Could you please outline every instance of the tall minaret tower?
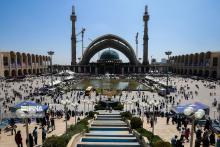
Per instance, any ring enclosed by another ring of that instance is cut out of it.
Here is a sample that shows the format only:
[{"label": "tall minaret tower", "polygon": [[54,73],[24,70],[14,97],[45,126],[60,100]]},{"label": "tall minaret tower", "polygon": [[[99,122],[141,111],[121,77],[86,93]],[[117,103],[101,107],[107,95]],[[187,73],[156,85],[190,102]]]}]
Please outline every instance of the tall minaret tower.
[{"label": "tall minaret tower", "polygon": [[149,7],[145,6],[145,12],[143,17],[144,25],[144,29],[143,44],[143,64],[145,65],[149,64],[148,59],[148,39],[149,41],[148,34],[148,20],[149,22],[148,8]]},{"label": "tall minaret tower", "polygon": [[76,40],[75,25],[76,21],[75,8],[76,7],[72,6],[72,13],[70,17],[70,18],[72,22],[72,29],[71,44],[71,65],[77,64],[76,63]]}]

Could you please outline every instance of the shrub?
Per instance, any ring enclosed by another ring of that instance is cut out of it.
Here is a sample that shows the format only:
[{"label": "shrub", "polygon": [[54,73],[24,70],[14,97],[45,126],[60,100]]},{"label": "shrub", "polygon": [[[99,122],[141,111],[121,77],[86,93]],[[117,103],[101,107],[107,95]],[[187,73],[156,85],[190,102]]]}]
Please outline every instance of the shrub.
[{"label": "shrub", "polygon": [[137,131],[143,136],[147,137],[150,142],[151,146],[154,147],[171,147],[170,143],[169,142],[165,142],[157,135],[153,135],[152,132],[145,130],[147,129],[142,128],[138,128]]},{"label": "shrub", "polygon": [[66,145],[64,144],[66,144],[64,139],[62,137],[56,136],[53,135],[53,136],[47,138],[43,145],[43,147],[65,147]]},{"label": "shrub", "polygon": [[94,118],[94,115],[99,113],[92,111],[90,111],[88,115],[89,118]]},{"label": "shrub", "polygon": [[163,140],[155,142],[152,146],[155,147],[171,147],[171,144],[169,142],[161,141]]},{"label": "shrub", "polygon": [[138,117],[133,117],[131,120],[130,125],[131,123],[131,128],[134,129],[142,128],[143,124],[142,120]]},{"label": "shrub", "polygon": [[106,108],[102,106],[100,102],[97,104],[96,104],[94,108],[96,109],[94,110],[105,110]]},{"label": "shrub", "polygon": [[43,145],[43,147],[66,147],[66,146],[73,135],[77,134],[83,131],[84,130],[88,130],[88,122],[89,118],[87,117],[78,122],[77,123],[76,125],[72,125],[68,128],[66,133],[60,136],[52,136],[47,138]]},{"label": "shrub", "polygon": [[128,111],[124,112],[122,112],[121,115],[122,118],[125,118],[130,120],[132,118],[132,114]]},{"label": "shrub", "polygon": [[122,111],[124,107],[121,103],[120,104],[119,102],[117,106],[112,109],[117,110],[118,110]]}]

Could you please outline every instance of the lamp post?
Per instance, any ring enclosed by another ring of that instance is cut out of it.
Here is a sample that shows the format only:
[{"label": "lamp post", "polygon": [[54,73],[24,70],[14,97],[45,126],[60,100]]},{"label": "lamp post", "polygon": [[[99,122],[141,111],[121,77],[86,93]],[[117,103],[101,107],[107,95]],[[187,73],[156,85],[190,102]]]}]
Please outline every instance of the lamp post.
[{"label": "lamp post", "polygon": [[89,113],[89,104],[91,104],[91,102],[90,101],[86,101],[86,102],[88,106],[88,109],[87,109]]},{"label": "lamp post", "polygon": [[27,147],[30,147],[29,132],[28,119],[28,115],[31,115],[36,114],[36,111],[32,109],[25,111],[24,111],[20,109],[19,108],[16,112],[17,117],[20,118],[24,118],[25,120],[26,131],[27,143]]},{"label": "lamp post", "polygon": [[129,110],[132,114],[131,110],[131,107],[132,102],[130,101],[126,102],[130,105],[129,108]]},{"label": "lamp post", "polygon": [[169,61],[169,57],[172,53],[172,51],[167,51],[164,53],[168,56],[167,63],[167,84],[166,82],[167,85],[166,90],[166,94],[168,94],[168,85],[169,75],[168,70],[169,72],[169,64],[168,66]]},{"label": "lamp post", "polygon": [[94,104],[97,102],[95,100],[91,100],[92,107],[92,111],[94,111]]},{"label": "lamp post", "polygon": [[52,78],[53,74],[52,76],[53,72],[52,61],[52,57],[54,54],[54,52],[52,51],[48,51],[48,55],[50,55],[50,60],[51,74],[51,85],[53,88],[53,76]]},{"label": "lamp post", "polygon": [[190,143],[190,147],[193,147],[193,139],[194,131],[195,119],[200,119],[204,117],[205,113],[206,112],[202,109],[198,109],[195,113],[193,107],[186,107],[188,108],[184,109],[184,113],[185,115],[190,117],[191,118],[192,118],[191,134]]},{"label": "lamp post", "polygon": [[75,126],[76,124],[76,116],[77,118],[76,111],[77,109],[79,104],[77,103],[72,103],[70,104],[74,107],[75,117]]},{"label": "lamp post", "polygon": [[151,100],[148,102],[149,106],[152,106],[153,108],[153,122],[152,133],[154,136],[154,126],[155,122],[154,124],[155,120],[155,107],[159,105],[159,102],[157,101]]},{"label": "lamp post", "polygon": [[145,103],[140,103],[140,107],[142,107],[141,112],[142,121],[144,121],[144,109],[146,105]]},{"label": "lamp post", "polygon": [[67,100],[62,100],[61,103],[64,107],[65,116],[66,116],[65,122],[66,126],[66,133],[67,131],[67,105],[70,105],[71,104],[70,100],[66,99]]},{"label": "lamp post", "polygon": [[83,104],[83,109],[84,113],[83,113],[85,116],[85,106],[86,100],[82,100]]}]

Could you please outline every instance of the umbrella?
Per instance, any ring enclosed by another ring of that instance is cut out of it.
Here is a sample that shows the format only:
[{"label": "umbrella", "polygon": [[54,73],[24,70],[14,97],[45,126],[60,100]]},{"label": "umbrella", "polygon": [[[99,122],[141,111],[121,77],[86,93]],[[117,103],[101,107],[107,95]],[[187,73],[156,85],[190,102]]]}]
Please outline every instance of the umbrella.
[{"label": "umbrella", "polygon": [[24,101],[22,102],[21,102],[17,104],[13,107],[11,107],[11,111],[14,112],[19,109],[24,109],[22,110],[27,109],[32,110],[36,112],[42,112],[47,110],[48,108],[48,106],[46,105],[42,105],[37,103],[33,101]]}]

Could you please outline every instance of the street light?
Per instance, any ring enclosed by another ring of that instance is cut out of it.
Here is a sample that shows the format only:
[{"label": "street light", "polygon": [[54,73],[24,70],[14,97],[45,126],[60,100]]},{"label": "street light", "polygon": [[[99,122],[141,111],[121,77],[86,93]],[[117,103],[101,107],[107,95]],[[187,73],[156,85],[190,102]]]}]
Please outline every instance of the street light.
[{"label": "street light", "polygon": [[156,108],[159,104],[159,102],[155,100],[150,100],[148,103],[148,105],[153,107],[153,122],[152,133],[154,136],[154,129],[155,115],[155,106]]},{"label": "street light", "polygon": [[95,100],[91,100],[92,108],[92,112],[94,109],[94,104],[97,102]]},{"label": "street light", "polygon": [[193,139],[194,131],[195,119],[200,119],[204,117],[205,113],[206,112],[202,109],[198,109],[195,113],[193,107],[186,107],[188,108],[184,109],[184,113],[185,115],[190,117],[191,118],[192,118],[191,134],[190,143],[190,147],[193,147]]},{"label": "street light", "polygon": [[52,60],[52,56],[54,55],[54,51],[48,51],[48,55],[50,55],[50,60],[51,74],[51,85],[53,88],[53,79],[52,75],[53,73]]},{"label": "street light", "polygon": [[169,57],[172,53],[172,51],[167,51],[164,53],[168,56],[167,63],[167,81],[166,94],[168,94],[168,87],[169,73],[168,74],[169,69],[168,63],[169,61]]},{"label": "street light", "polygon": [[74,107],[75,117],[75,126],[76,124],[76,118],[77,114],[76,116],[76,111],[78,107],[79,104],[77,103],[72,103],[70,104]]},{"label": "street light", "polygon": [[126,102],[130,105],[129,108],[129,110],[132,114],[131,110],[131,104],[134,103],[130,101]]},{"label": "street light", "polygon": [[16,114],[18,117],[19,118],[24,118],[25,120],[26,131],[27,143],[27,147],[30,147],[29,132],[28,121],[28,117],[29,115],[33,115],[37,113],[36,112],[34,109],[29,109],[28,111],[24,111],[20,109],[18,109],[17,111],[16,109]]},{"label": "street light", "polygon": [[70,105],[71,103],[71,101],[67,99],[66,100],[62,100],[61,103],[64,107],[64,110],[66,118],[65,120],[66,122],[66,133],[67,131],[67,105]]},{"label": "street light", "polygon": [[91,104],[91,102],[90,101],[86,101],[86,102],[88,105],[88,113],[89,111],[89,104]]},{"label": "street light", "polygon": [[81,100],[83,103],[83,109],[84,113],[83,113],[85,116],[85,106],[86,100]]},{"label": "street light", "polygon": [[142,121],[144,121],[144,109],[147,104],[145,103],[140,103],[140,107],[142,107],[141,115],[142,117]]}]

